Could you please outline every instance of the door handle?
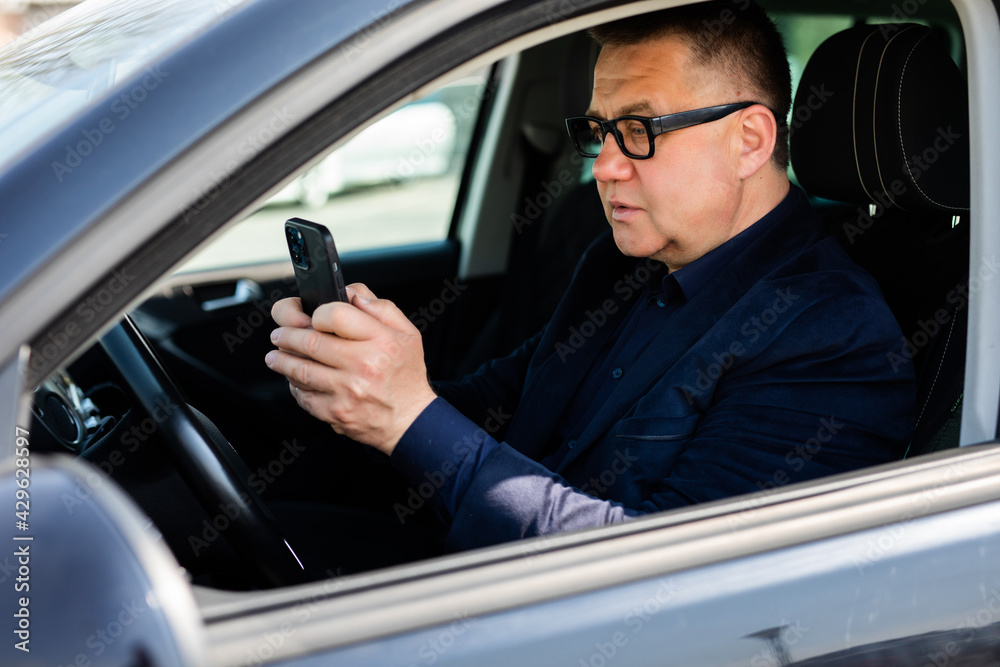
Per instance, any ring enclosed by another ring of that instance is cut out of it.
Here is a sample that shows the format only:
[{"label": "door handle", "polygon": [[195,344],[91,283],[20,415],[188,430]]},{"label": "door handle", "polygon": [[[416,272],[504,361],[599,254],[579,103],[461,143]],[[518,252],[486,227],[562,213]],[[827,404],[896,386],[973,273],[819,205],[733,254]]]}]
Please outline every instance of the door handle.
[{"label": "door handle", "polygon": [[204,301],[201,304],[201,309],[205,312],[211,312],[230,307],[237,306],[249,303],[255,300],[262,300],[264,296],[263,290],[255,281],[247,279],[239,279],[235,284],[234,293],[230,296]]}]

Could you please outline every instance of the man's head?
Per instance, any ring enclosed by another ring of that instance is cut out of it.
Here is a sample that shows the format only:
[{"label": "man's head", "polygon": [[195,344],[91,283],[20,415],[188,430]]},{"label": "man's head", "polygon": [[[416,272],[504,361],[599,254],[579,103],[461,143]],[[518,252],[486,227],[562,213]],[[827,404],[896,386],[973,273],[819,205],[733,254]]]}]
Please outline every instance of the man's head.
[{"label": "man's head", "polygon": [[740,232],[772,209],[787,192],[787,128],[784,122],[790,106],[790,77],[784,45],[773,23],[752,0],[722,0],[643,15],[595,28],[591,34],[603,47],[596,66],[593,96],[588,116],[608,120],[626,115],[653,117],[738,102],[757,102],[714,121],[668,132],[654,138],[656,152],[647,160],[628,158],[610,135],[606,137],[593,168],[619,248],[628,255],[658,258],[672,269],[684,266]]}]

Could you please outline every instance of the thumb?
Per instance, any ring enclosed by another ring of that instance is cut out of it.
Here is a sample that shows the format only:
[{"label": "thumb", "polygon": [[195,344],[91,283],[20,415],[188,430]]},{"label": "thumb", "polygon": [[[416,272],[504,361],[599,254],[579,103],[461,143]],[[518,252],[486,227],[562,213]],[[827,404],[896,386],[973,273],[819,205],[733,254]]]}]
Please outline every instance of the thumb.
[{"label": "thumb", "polygon": [[388,300],[382,299],[369,299],[359,295],[351,301],[358,309],[370,315],[383,324],[398,331],[409,333],[416,331],[416,327],[412,323],[395,304]]},{"label": "thumb", "polygon": [[349,302],[353,302],[355,297],[356,296],[372,300],[376,299],[377,297],[364,283],[353,283],[346,286],[346,290]]}]

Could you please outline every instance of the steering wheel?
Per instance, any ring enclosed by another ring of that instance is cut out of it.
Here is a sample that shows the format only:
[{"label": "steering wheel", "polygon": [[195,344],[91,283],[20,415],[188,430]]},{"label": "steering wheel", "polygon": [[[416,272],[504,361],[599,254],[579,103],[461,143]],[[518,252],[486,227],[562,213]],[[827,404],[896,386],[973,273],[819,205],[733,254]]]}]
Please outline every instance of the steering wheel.
[{"label": "steering wheel", "polygon": [[187,403],[153,352],[147,340],[129,316],[125,316],[122,321],[101,338],[100,344],[148,414],[165,404],[179,407],[170,411],[158,426],[160,437],[176,467],[210,517],[223,512],[231,522],[224,534],[236,551],[249,559],[255,576],[254,584],[263,587],[279,586],[305,582],[311,579],[302,563],[279,529],[277,523],[256,492],[249,487],[244,464],[237,453],[210,421],[201,421]]}]

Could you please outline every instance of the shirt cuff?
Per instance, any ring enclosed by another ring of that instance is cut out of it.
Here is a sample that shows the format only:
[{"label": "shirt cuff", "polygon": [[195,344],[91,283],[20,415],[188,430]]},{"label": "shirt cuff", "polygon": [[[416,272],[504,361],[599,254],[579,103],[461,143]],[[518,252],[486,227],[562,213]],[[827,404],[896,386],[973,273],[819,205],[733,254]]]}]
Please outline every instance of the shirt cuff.
[{"label": "shirt cuff", "polygon": [[414,511],[429,499],[450,520],[454,516],[483,461],[498,447],[499,443],[443,399],[439,397],[429,404],[411,425],[397,444],[390,458],[391,464],[411,481],[412,486],[406,500]]}]

